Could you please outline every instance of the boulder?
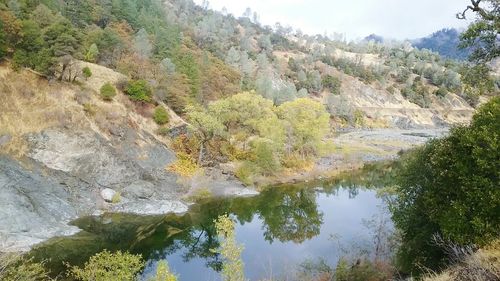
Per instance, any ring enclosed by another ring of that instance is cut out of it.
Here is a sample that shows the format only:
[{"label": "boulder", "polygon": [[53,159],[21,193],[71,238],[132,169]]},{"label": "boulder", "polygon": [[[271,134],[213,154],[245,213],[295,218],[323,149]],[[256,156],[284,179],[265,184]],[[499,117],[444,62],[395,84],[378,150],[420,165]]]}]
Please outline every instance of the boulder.
[{"label": "boulder", "polygon": [[105,201],[109,203],[113,201],[113,197],[115,196],[117,192],[114,190],[109,188],[105,188],[100,192],[101,196]]}]

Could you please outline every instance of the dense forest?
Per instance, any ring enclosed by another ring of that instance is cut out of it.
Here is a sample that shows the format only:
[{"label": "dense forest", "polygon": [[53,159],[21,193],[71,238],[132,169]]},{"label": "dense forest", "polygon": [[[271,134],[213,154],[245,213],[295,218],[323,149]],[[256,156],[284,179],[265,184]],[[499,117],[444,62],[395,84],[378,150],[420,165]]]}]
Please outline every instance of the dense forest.
[{"label": "dense forest", "polygon": [[[431,108],[433,99],[443,98],[451,92],[475,107],[484,102],[469,126],[457,126],[446,138],[433,141],[403,157],[398,164],[397,185],[389,196],[395,224],[402,233],[402,244],[396,257],[397,273],[406,276],[420,276],[426,269],[440,270],[449,264],[446,250],[428,242],[435,239],[463,247],[470,245],[481,247],[492,244],[498,238],[499,174],[499,121],[498,77],[492,74],[489,63],[499,56],[498,36],[499,14],[498,1],[490,1],[492,11],[480,9],[483,13],[460,37],[462,50],[456,50],[458,33],[447,29],[419,42],[416,49],[406,42],[383,43],[376,35],[359,42],[347,42],[340,36],[309,35],[278,23],[273,27],[260,24],[258,14],[247,9],[241,17],[208,9],[208,2],[199,6],[188,0],[0,0],[0,62],[18,71],[26,69],[49,81],[79,86],[94,74],[89,67],[80,68],[82,61],[111,69],[127,77],[115,83],[106,83],[100,88],[99,97],[105,102],[113,102],[121,92],[126,95],[136,111],[152,110],[151,118],[159,127],[157,134],[168,138],[178,160],[166,169],[182,176],[191,176],[203,167],[230,162],[238,163],[234,176],[251,186],[258,178],[305,168],[329,149],[324,139],[333,135],[332,123],[341,123],[351,127],[362,126],[364,114],[339,99],[342,83],[338,76],[344,75],[391,93],[400,93],[405,100],[421,108]],[[102,252],[94,256],[82,268],[68,265],[68,275],[77,280],[132,280],[145,267],[142,257],[125,253]],[[226,258],[222,270],[225,280],[244,280],[240,255],[242,250],[235,240],[233,221],[222,216],[215,225],[223,245],[217,250]],[[42,264],[23,257],[0,258],[0,277],[6,280],[50,280]],[[378,269],[373,264],[363,272],[352,272],[354,266],[340,263],[337,274],[325,280],[361,280]],[[166,264],[161,264],[154,280],[176,280]],[[180,134],[168,126],[173,114],[185,122],[187,128]],[[83,103],[85,114],[95,115],[92,103]],[[470,61],[458,61],[466,56]],[[446,44],[439,42],[444,35]]]}]

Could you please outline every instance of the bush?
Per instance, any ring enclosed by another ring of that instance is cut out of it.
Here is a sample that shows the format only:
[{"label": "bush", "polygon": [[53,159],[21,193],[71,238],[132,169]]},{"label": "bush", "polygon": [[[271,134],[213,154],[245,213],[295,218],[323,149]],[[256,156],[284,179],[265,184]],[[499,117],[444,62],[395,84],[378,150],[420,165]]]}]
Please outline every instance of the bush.
[{"label": "bush", "polygon": [[27,281],[45,281],[52,280],[44,267],[43,263],[37,263],[30,259],[25,259],[24,257],[16,255],[17,254],[0,253],[0,280],[7,281],[16,281],[20,280]]},{"label": "bush", "polygon": [[83,76],[84,76],[86,80],[92,76],[92,73],[90,68],[88,67],[84,67],[82,70]]},{"label": "bush", "polygon": [[253,177],[254,175],[259,173],[259,168],[253,163],[249,161],[244,161],[237,170],[236,169],[235,175],[240,181],[246,185],[252,185],[253,183]]},{"label": "bush", "polygon": [[151,102],[152,100],[152,90],[151,88],[145,80],[137,80],[129,82],[125,90],[125,93],[130,96],[131,99],[135,101],[142,102]]},{"label": "bush", "polygon": [[116,95],[116,90],[109,82],[105,84],[100,88],[100,94],[102,99],[106,101],[112,101],[113,99]]},{"label": "bush", "polygon": [[169,115],[165,108],[161,106],[157,106],[155,110],[153,116],[154,121],[159,125],[163,125],[168,123],[169,121]]},{"label": "bush", "polygon": [[323,79],[322,82],[323,86],[328,89],[329,89],[331,93],[335,95],[339,95],[340,94],[341,82],[337,77],[334,77],[330,75],[326,75]]},{"label": "bush", "polygon": [[126,281],[135,279],[139,271],[144,267],[144,263],[140,255],[134,255],[127,253],[118,252],[114,253],[105,250],[93,256],[86,262],[83,268],[81,268],[74,266],[69,268],[68,276],[77,279],[75,280],[90,281],[100,281],[119,280]]},{"label": "bush", "polygon": [[194,175],[198,170],[199,168],[195,161],[192,158],[192,157],[185,153],[181,152],[177,153],[177,159],[173,164],[172,164],[167,167],[167,171],[173,172],[181,176],[186,177],[190,177]]},{"label": "bush", "polygon": [[263,174],[268,175],[272,174],[280,169],[280,164],[276,150],[271,141],[267,141],[264,139],[258,139],[252,143],[253,148],[252,150],[255,157],[255,162],[258,166]]},{"label": "bush", "polygon": [[440,88],[434,92],[435,95],[442,98],[446,96],[448,93],[447,89],[443,87]]},{"label": "bush", "polygon": [[398,198],[390,205],[395,224],[402,232],[402,243],[398,255],[400,269],[409,273],[417,273],[424,267],[435,269],[447,261],[443,249],[433,244],[433,238],[436,234],[459,245],[474,244],[480,246],[485,245],[500,236],[498,209],[500,205],[500,182],[498,170],[500,166],[500,152],[498,140],[500,139],[500,97],[496,97],[479,109],[474,117],[470,126],[454,128],[448,137],[432,141],[425,146],[408,155],[398,173],[397,179],[398,185],[397,192]]}]

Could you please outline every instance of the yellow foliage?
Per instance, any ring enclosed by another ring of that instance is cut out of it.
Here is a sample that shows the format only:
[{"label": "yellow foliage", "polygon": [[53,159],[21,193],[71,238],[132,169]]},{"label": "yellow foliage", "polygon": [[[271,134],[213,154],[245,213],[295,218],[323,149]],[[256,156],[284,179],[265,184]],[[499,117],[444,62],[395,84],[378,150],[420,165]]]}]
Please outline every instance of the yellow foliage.
[{"label": "yellow foliage", "polygon": [[181,152],[177,154],[178,159],[175,162],[165,168],[169,171],[177,174],[183,177],[190,177],[194,175],[200,168],[190,156],[184,153]]}]

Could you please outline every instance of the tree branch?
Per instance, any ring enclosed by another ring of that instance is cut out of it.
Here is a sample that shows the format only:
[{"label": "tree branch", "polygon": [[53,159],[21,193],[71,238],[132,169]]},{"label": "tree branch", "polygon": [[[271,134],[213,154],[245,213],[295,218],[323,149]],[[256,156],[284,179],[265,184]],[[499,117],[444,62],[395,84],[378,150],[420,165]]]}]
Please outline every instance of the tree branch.
[{"label": "tree branch", "polygon": [[482,16],[485,18],[488,18],[489,16],[483,9],[479,7],[479,3],[480,4],[482,0],[471,0],[472,6],[469,5],[463,12],[459,13],[457,13],[456,17],[459,19],[466,19],[466,13],[469,9],[470,10],[474,12],[477,12]]}]

